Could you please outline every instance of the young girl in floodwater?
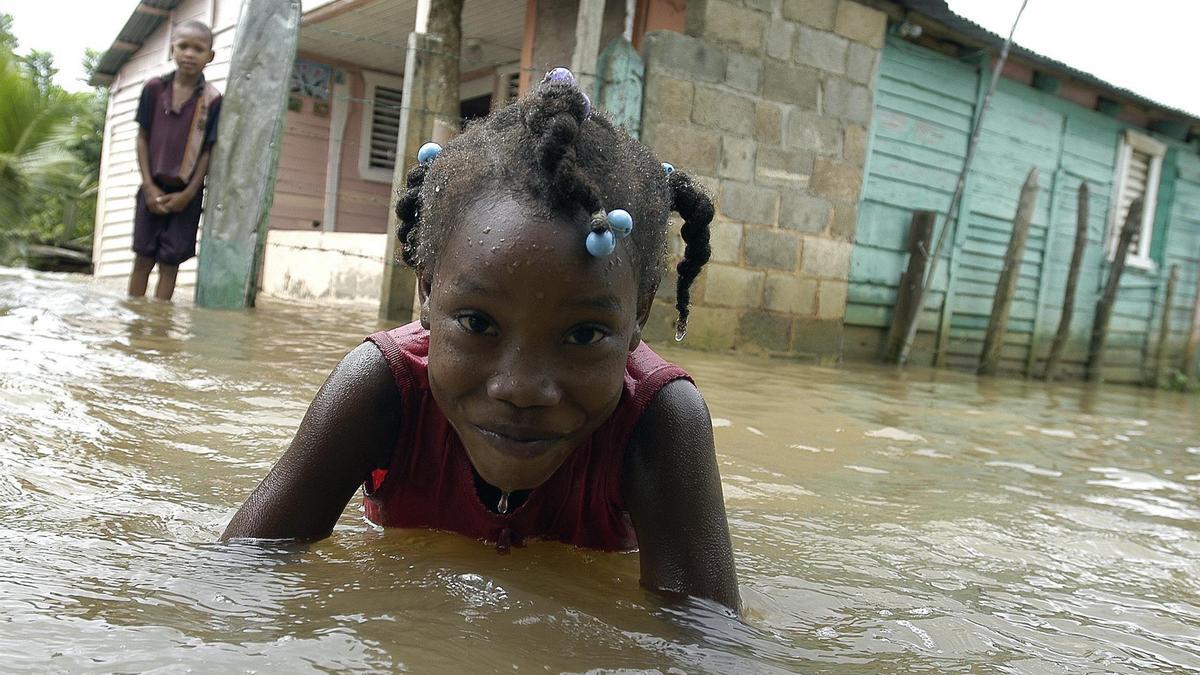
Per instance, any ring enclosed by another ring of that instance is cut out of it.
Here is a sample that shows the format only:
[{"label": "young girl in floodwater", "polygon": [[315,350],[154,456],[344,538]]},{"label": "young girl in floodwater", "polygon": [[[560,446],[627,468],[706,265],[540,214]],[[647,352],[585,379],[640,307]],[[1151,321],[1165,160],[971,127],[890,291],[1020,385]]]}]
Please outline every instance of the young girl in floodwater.
[{"label": "young girl in floodwater", "polygon": [[682,214],[685,252],[677,268],[678,336],[686,329],[690,286],[709,256],[710,201],[688,176],[655,159],[651,152],[595,110],[568,70],[556,67],[533,92],[467,129],[444,149],[426,143],[397,203],[403,260],[417,272],[421,320],[370,336],[340,362],[312,402],[288,450],[233,518],[222,538],[317,539],[327,536],[359,485],[363,485],[366,517],[380,526],[446,529],[508,548],[532,537],[603,550],[639,550],[642,583],[652,590],[703,597],[737,608],[738,592],[708,409],[687,373],[657,356],[640,338],[663,271],[670,211]]}]

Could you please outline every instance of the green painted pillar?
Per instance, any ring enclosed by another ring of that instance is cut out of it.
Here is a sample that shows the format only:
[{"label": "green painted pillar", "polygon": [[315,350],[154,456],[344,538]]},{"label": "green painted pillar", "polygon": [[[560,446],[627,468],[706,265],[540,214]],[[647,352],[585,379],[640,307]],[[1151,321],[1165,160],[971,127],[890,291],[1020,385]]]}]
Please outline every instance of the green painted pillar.
[{"label": "green painted pillar", "polygon": [[298,40],[301,11],[300,0],[243,0],[219,124],[219,139],[212,154],[194,300],[198,306],[232,309],[254,306],[267,227],[267,220],[273,197],[291,71]]}]

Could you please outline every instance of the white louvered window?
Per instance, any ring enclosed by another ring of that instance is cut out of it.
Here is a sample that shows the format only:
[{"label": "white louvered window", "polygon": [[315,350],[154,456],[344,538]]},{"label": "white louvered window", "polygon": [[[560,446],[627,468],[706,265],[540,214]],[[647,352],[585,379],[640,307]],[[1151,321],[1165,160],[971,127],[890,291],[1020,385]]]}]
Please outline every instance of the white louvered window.
[{"label": "white louvered window", "polygon": [[363,75],[365,83],[359,169],[362,178],[391,184],[395,164],[402,103],[402,80],[393,76],[364,71]]},{"label": "white louvered window", "polygon": [[1144,206],[1140,226],[1136,232],[1126,257],[1126,264],[1148,269],[1154,267],[1150,256],[1151,242],[1162,161],[1166,148],[1164,144],[1150,137],[1128,129],[1121,141],[1117,163],[1109,228],[1108,256],[1111,261],[1114,257],[1121,229],[1133,201],[1139,197],[1144,197]]}]

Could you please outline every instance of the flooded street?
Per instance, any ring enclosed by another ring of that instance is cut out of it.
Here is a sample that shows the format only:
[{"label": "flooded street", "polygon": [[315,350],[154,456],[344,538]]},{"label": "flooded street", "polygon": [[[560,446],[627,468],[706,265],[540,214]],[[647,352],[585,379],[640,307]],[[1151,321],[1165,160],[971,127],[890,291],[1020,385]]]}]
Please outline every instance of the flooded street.
[{"label": "flooded street", "polygon": [[839,369],[670,349],[661,353],[692,372],[711,408],[746,617],[738,623],[705,606],[669,606],[639,588],[636,554],[601,554],[540,542],[503,556],[471,539],[444,533],[374,529],[363,520],[356,496],[331,538],[308,547],[270,548],[215,543],[229,518],[287,445],[309,401],[336,361],[378,326],[373,311],[267,303],[252,312],[221,312],[128,299],[83,279],[0,269],[0,648],[4,670],[104,671],[195,670],[498,672],[654,669],[660,672],[928,671],[1089,672],[1200,671],[1200,397],[1127,388],[985,380],[954,372],[852,365]]}]

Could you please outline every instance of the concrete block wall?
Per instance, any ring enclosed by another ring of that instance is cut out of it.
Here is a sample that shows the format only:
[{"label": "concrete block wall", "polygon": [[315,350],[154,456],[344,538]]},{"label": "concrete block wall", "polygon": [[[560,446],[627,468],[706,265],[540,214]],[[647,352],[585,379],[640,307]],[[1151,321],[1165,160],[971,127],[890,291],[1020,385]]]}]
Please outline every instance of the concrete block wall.
[{"label": "concrete block wall", "polygon": [[[873,107],[873,88],[886,28],[885,14],[850,0],[689,0],[684,33],[651,32],[644,42],[646,65],[642,139],[663,159],[696,176],[716,198],[717,214],[712,225],[712,259],[693,289],[693,308],[686,345],[696,348],[805,356],[828,361],[840,358],[849,266]],[[673,267],[683,249],[679,242],[646,332],[648,340],[669,338],[675,314]]]}]

